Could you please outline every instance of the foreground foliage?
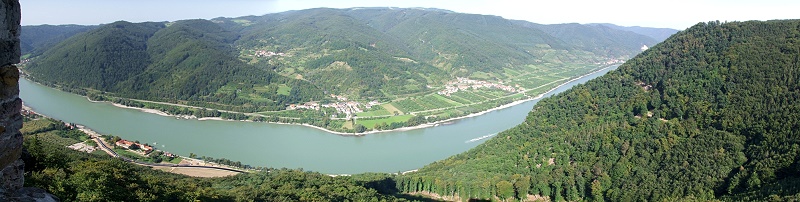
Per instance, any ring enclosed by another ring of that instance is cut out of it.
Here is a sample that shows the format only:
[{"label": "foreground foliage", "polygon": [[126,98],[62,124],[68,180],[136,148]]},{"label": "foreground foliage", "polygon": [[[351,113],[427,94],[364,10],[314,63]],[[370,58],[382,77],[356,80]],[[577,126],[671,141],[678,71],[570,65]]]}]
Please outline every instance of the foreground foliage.
[{"label": "foreground foliage", "polygon": [[691,199],[762,200],[796,200],[800,191],[797,181],[800,173],[800,135],[796,129],[800,126],[800,103],[800,20],[722,23],[716,22],[702,23],[678,34],[629,61],[613,72],[538,103],[522,124],[505,132],[469,151],[427,166],[416,173],[398,178],[398,188],[406,192],[430,191],[444,196],[457,195],[463,198],[502,199],[523,199],[530,195],[541,195],[557,201],[564,200],[626,201]]}]

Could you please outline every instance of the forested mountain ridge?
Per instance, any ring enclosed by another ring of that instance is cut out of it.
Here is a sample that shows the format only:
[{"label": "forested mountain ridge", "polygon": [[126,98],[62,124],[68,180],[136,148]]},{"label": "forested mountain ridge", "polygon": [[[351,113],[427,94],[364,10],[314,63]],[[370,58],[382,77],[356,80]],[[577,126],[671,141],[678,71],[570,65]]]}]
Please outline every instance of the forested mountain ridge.
[{"label": "forested mountain ridge", "polygon": [[24,57],[34,57],[40,55],[46,50],[60,42],[76,34],[81,33],[95,28],[98,26],[70,25],[40,25],[36,26],[22,26],[20,39],[21,53]]},{"label": "forested mountain ridge", "polygon": [[798,111],[800,94],[800,20],[776,20],[723,23],[715,22],[701,23],[677,34],[627,62],[609,74],[542,101],[537,104],[522,124],[506,131],[472,150],[429,165],[414,173],[397,177],[398,189],[407,192],[432,192],[444,196],[489,199],[524,199],[536,195],[556,200],[656,201],[689,198],[704,200],[717,199],[740,201],[763,200],[796,200],[799,192],[800,152]]},{"label": "forested mountain ridge", "polygon": [[[320,90],[355,98],[381,99],[431,91],[428,86],[438,86],[457,77],[467,77],[475,75],[489,75],[488,79],[495,80],[507,79],[507,69],[519,71],[530,65],[590,64],[604,62],[611,59],[625,59],[638,53],[641,45],[653,45],[658,42],[643,36],[631,37],[628,31],[608,30],[600,35],[596,32],[586,33],[584,38],[565,40],[536,28],[521,26],[513,21],[494,16],[464,14],[435,9],[358,8],[350,9],[329,9],[321,8],[264,15],[213,19],[219,30],[231,34],[230,38],[218,38],[200,37],[206,32],[215,30],[193,29],[186,37],[191,41],[175,40],[187,43],[181,46],[163,46],[168,48],[184,49],[187,53],[203,51],[185,49],[209,47],[220,53],[211,58],[225,61],[222,65],[250,71],[248,76],[261,77],[270,74],[258,71],[275,72],[290,79],[286,81],[268,81],[257,85],[266,84],[266,89],[273,89],[282,82],[293,82],[305,91],[312,88],[304,85],[309,82]],[[186,24],[191,21],[180,21],[173,23],[136,23],[159,26],[137,41],[109,43],[109,47],[128,44],[137,46],[120,49],[119,55],[97,52],[104,43],[97,43],[104,40],[130,40],[100,33],[123,23],[119,22],[101,26],[96,30],[79,34],[63,42],[32,62],[30,72],[44,81],[117,93],[125,97],[149,99],[160,97],[164,100],[196,101],[232,105],[253,101],[268,100],[255,105],[265,104],[270,101],[289,103],[270,92],[248,90],[230,93],[234,89],[249,89],[249,81],[242,86],[202,77],[195,85],[209,85],[203,89],[184,89],[187,83],[156,82],[157,78],[141,79],[146,75],[151,77],[158,74],[149,71],[141,72],[135,68],[159,69],[152,66],[174,65],[152,57],[170,52],[161,50],[156,54],[151,46],[159,46],[148,37],[157,38],[155,31],[173,29],[172,25]],[[158,92],[147,92],[148,88],[132,80],[124,83],[125,78],[112,75],[94,75],[81,82],[54,80],[53,72],[63,66],[70,66],[79,72],[99,68],[139,75],[138,81],[155,82],[158,87],[173,91],[163,95]],[[130,67],[99,63],[111,61],[113,57],[134,61]],[[94,51],[70,54],[73,59],[61,61],[56,59],[71,51],[81,50],[84,46]],[[187,79],[192,77],[188,71],[171,71],[159,73]],[[291,101],[308,100],[319,96],[316,89],[311,92]],[[244,63],[226,60],[232,52]],[[198,41],[216,45],[196,45]],[[220,62],[202,61],[206,65]],[[137,31],[126,29],[117,29],[117,31]],[[121,36],[131,33],[117,33]]]},{"label": "forested mountain ridge", "polygon": [[[241,30],[243,38],[237,42],[239,48],[244,50],[242,56],[253,64],[278,64],[275,70],[286,76],[303,78],[330,88],[331,92],[359,97],[379,97],[420,92],[428,85],[438,85],[456,76],[467,77],[476,74],[488,73],[497,79],[505,79],[505,69],[519,69],[527,65],[538,64],[592,63],[605,61],[611,58],[627,58],[639,53],[641,45],[653,45],[658,42],[648,38],[630,37],[628,31],[610,30],[607,36],[592,36],[572,41],[565,41],[540,30],[522,26],[501,17],[458,13],[434,9],[411,8],[407,9],[379,8],[330,9],[322,8],[271,14],[256,17],[226,18],[212,19],[235,30]],[[611,43],[602,44],[584,41],[609,36],[617,40]],[[259,50],[286,54],[285,56],[253,57]],[[622,41],[638,44],[634,47],[622,47]],[[613,47],[612,51],[594,50],[601,47]],[[336,85],[342,82],[352,83],[348,86]],[[575,47],[578,43],[590,48]]]},{"label": "forested mountain ridge", "polygon": [[635,26],[621,26],[613,24],[605,23],[599,23],[595,24],[590,24],[588,25],[603,26],[608,27],[614,29],[628,31],[647,36],[654,39],[658,41],[664,41],[672,35],[680,31],[675,29],[667,28],[655,28]]},{"label": "forested mountain ridge", "polygon": [[44,52],[43,56],[30,65],[26,69],[33,73],[36,78],[51,82],[56,82],[63,85],[84,87],[107,91],[112,91],[118,83],[130,77],[143,71],[150,61],[146,45],[147,39],[159,29],[165,27],[160,23],[145,23],[137,24],[125,22],[116,22],[91,31],[73,36]]},{"label": "forested mountain ridge", "polygon": [[[113,93],[122,97],[163,101],[173,101],[180,100],[198,103],[218,103],[228,105],[235,105],[234,109],[245,111],[266,110],[277,110],[285,108],[285,104],[299,102],[322,97],[322,91],[305,81],[286,78],[269,71],[261,70],[245,64],[237,59],[237,50],[230,45],[240,36],[206,20],[186,20],[167,24],[154,22],[144,23],[115,22],[75,36],[66,40],[47,51],[24,68],[35,80],[73,88],[85,88]],[[253,87],[269,86],[281,84],[297,88],[286,95],[256,92]],[[258,94],[259,99],[238,96],[236,90]]]},{"label": "forested mountain ridge", "polygon": [[583,25],[575,23],[569,24],[562,24],[544,25],[532,23],[524,21],[514,22],[522,26],[534,28],[541,30],[561,40],[572,44],[575,49],[602,54],[622,56],[623,57],[629,54],[638,52],[630,50],[640,50],[643,45],[659,43],[657,40],[644,35],[626,31],[622,31],[604,26],[595,26]]}]

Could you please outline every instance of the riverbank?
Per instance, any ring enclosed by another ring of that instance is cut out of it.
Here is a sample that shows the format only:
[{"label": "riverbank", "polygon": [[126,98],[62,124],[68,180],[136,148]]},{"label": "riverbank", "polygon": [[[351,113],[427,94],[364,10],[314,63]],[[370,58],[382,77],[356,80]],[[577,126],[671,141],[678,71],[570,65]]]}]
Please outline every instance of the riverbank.
[{"label": "riverbank", "polygon": [[[21,80],[20,85],[21,92],[20,96],[30,107],[51,117],[74,123],[85,125],[101,133],[117,135],[123,138],[167,145],[163,149],[188,156],[191,151],[199,156],[213,156],[239,160],[244,163],[260,167],[271,167],[309,170],[330,174],[351,174],[369,172],[394,173],[420,168],[430,163],[473,148],[488,139],[467,143],[468,140],[503,131],[518,125],[523,121],[538,100],[528,102],[467,119],[438,124],[445,127],[435,127],[421,130],[401,131],[375,135],[367,135],[356,138],[343,137],[310,127],[267,124],[238,121],[223,122],[188,120],[162,116],[117,107],[110,104],[88,102],[85,97],[39,85],[27,80]],[[601,75],[613,67],[565,85],[543,96],[544,97],[566,90],[571,86]],[[580,75],[576,75],[527,92],[527,95],[533,97],[557,85]],[[483,104],[487,109],[498,105]],[[359,118],[357,122],[364,124],[366,120]],[[517,99],[528,98],[517,95]],[[596,67],[592,71],[603,67]]]},{"label": "riverbank", "polygon": [[[495,111],[518,105],[531,101],[543,98],[547,94],[571,82],[599,72],[615,66],[616,65],[610,65],[563,82],[560,84],[542,93],[535,96],[529,96],[523,99],[499,106],[478,112],[473,113],[458,117],[451,118],[434,122],[422,124],[414,126],[403,127],[389,130],[373,130],[360,133],[355,133],[341,132],[326,128],[305,123],[265,122],[264,123],[287,125],[298,125],[313,128],[328,133],[343,136],[362,136],[366,135],[390,132],[407,131],[449,124],[459,120],[483,115]],[[121,104],[105,101],[94,101],[85,96],[81,96],[92,102],[107,102],[116,107],[130,109],[138,110],[142,112],[154,114],[167,117],[175,117],[179,119],[195,119],[201,121],[237,121],[254,122],[251,120],[242,120],[224,119],[220,117],[205,117],[199,118],[189,115],[173,115],[160,110],[145,108],[126,106]],[[251,113],[241,113],[250,116],[256,116],[267,117],[269,116]],[[536,89],[535,88],[525,92]]]},{"label": "riverbank", "polygon": [[[305,123],[263,122],[265,123],[285,125],[296,125],[308,127],[323,131],[325,132],[342,136],[361,136],[374,134],[422,129],[442,125],[463,119],[470,118],[483,115],[487,113],[511,107],[531,101],[543,98],[547,94],[569,83],[599,72],[615,66],[616,65],[611,65],[582,75],[563,82],[560,84],[538,95],[499,106],[482,111],[462,116],[418,125],[386,130],[375,130],[358,133],[350,133],[340,132],[325,128]],[[173,115],[157,110],[126,106],[114,103],[111,103],[115,106],[125,108],[136,109],[144,112],[167,116],[182,118],[188,118],[184,116]],[[238,121],[231,119],[225,119],[218,117],[203,117],[196,120],[205,121],[209,120],[216,121]]]},{"label": "riverbank", "polygon": [[[153,163],[139,162],[131,159],[127,159],[117,154],[114,151],[110,150],[109,143],[104,140],[103,135],[83,125],[76,125],[77,128],[91,137],[98,145],[98,147],[113,157],[117,157],[134,164],[150,167],[154,169],[158,169],[163,171],[195,177],[224,177],[238,174],[245,171],[238,171],[238,169],[207,161],[180,156],[174,157],[182,159],[179,164],[170,163]],[[165,151],[156,149],[156,151],[166,152]]]},{"label": "riverbank", "polygon": [[[69,127],[73,127],[78,130],[86,134],[96,145],[92,146],[83,142],[79,142],[66,147],[81,152],[92,153],[98,150],[103,152],[112,157],[121,159],[132,164],[150,167],[153,169],[157,169],[172,173],[181,174],[194,177],[224,177],[246,172],[229,166],[197,159],[188,158],[183,156],[174,156],[182,161],[179,163],[168,163],[170,162],[154,163],[142,162],[123,156],[112,150],[114,143],[109,143],[102,134],[83,125],[67,123]],[[51,119],[51,118],[35,111],[28,106],[23,104],[22,111],[28,114],[24,115],[39,117],[30,121],[35,121],[44,118]],[[147,157],[143,154],[138,154],[144,157]],[[156,150],[164,152],[163,150]]]}]

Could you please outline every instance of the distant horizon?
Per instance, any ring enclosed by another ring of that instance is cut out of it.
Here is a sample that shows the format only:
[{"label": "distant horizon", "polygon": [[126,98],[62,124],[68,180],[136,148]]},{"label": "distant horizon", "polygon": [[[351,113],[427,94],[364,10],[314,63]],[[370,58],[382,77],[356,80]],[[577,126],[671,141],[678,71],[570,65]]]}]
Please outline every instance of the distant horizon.
[{"label": "distant horizon", "polygon": [[[385,7],[361,7],[339,8],[322,7],[301,9],[262,14],[260,15],[253,15],[231,16],[232,17],[222,16],[210,18],[190,18],[174,20],[146,21],[139,21],[119,20],[96,24],[74,24],[76,23],[68,24],[24,24],[21,26],[41,26],[45,25],[56,26],[67,26],[71,25],[80,26],[86,26],[101,25],[110,24],[115,22],[122,21],[134,23],[151,22],[172,22],[184,20],[202,19],[206,20],[210,20],[218,18],[237,18],[251,16],[263,16],[288,12],[297,11],[309,10],[316,9],[340,9],[344,10],[361,8],[368,9],[387,8],[408,9],[430,9],[443,10],[452,12],[457,13],[461,13],[463,12],[459,12],[445,9],[438,8],[420,7],[393,7],[389,6]],[[662,29],[667,29],[684,30],[680,29],[665,27],[653,27],[638,25],[623,25],[607,22],[596,22],[586,23],[568,22],[563,23],[553,23],[556,24],[581,24],[585,25],[590,24],[611,24],[619,26],[628,27],[642,27]],[[478,15],[495,16],[503,18],[509,20],[518,20],[516,19],[509,19],[502,16],[486,14],[463,13],[462,14]],[[549,25],[553,24],[548,24],[522,20],[525,21],[540,24]]]},{"label": "distant horizon", "polygon": [[463,1],[445,0],[412,0],[402,1],[380,0],[346,0],[333,2],[321,0],[269,0],[263,1],[241,0],[220,1],[206,0],[173,0],[169,1],[145,0],[121,0],[117,1],[91,0],[58,1],[53,0],[20,1],[22,8],[22,25],[97,25],[111,23],[117,21],[140,22],[158,22],[194,19],[233,18],[247,16],[260,16],[282,12],[320,8],[350,9],[354,8],[425,8],[447,10],[459,13],[499,16],[511,20],[522,20],[540,24],[560,24],[577,23],[582,24],[607,23],[629,27],[635,26],[657,28],[668,28],[682,30],[702,22],[716,21],[727,22],[735,21],[796,19],[800,18],[792,9],[800,7],[800,1],[776,0],[769,0],[754,2],[739,0],[726,1],[722,0],[708,0],[702,1],[678,0],[663,4],[653,3],[644,4],[640,2],[631,0],[588,1],[584,0],[568,0],[556,2],[537,2],[533,4],[507,0],[467,0]]}]

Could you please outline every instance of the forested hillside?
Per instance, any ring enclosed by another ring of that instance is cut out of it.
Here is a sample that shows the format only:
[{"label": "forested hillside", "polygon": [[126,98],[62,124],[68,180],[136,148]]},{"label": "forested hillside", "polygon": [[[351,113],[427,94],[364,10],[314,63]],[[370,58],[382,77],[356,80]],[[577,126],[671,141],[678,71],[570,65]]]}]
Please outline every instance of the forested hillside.
[{"label": "forested hillside", "polygon": [[[186,20],[168,24],[160,23],[143,23],[115,22],[73,37],[50,49],[25,68],[37,81],[59,85],[69,88],[87,88],[90,92],[94,90],[110,92],[122,97],[162,101],[187,101],[197,103],[216,103],[220,105],[234,105],[228,108],[243,111],[270,110],[279,110],[285,108],[285,104],[318,99],[323,95],[321,90],[305,81],[286,78],[268,71],[250,66],[237,59],[237,51],[230,44],[239,38],[237,34],[224,29],[218,25],[206,20]],[[256,92],[254,88],[272,85],[284,84],[296,89],[284,95],[273,92]],[[238,96],[243,91],[253,95],[258,98]]]},{"label": "forested hillside", "polygon": [[[577,25],[579,38],[566,38],[541,30],[558,25],[523,26],[516,22],[495,16],[466,14],[434,9],[401,9],[379,8],[328,9],[322,8],[254,16],[171,22],[136,23],[116,22],[74,36],[46,50],[23,69],[41,82],[57,84],[70,88],[82,88],[110,92],[122,97],[185,103],[249,112],[282,109],[288,104],[322,99],[323,91],[364,100],[386,100],[431,93],[456,77],[477,76],[494,82],[536,69],[576,65],[593,65],[616,59],[625,59],[637,54],[642,45],[654,45],[657,41],[631,32],[609,29],[597,32],[593,26]],[[77,28],[64,26],[60,33],[78,32]],[[280,88],[291,88],[293,94],[276,92]],[[46,38],[26,35],[23,31],[23,38]],[[230,108],[246,104],[251,106],[237,109]]]},{"label": "forested hillside", "polygon": [[542,25],[523,21],[517,21],[515,22],[523,26],[539,29],[565,42],[572,44],[575,49],[606,55],[610,55],[619,57],[623,57],[634,52],[630,50],[637,50],[641,49],[642,45],[651,44],[655,44],[659,42],[652,38],[632,32],[622,31],[603,26],[588,26],[575,23],[567,24]]},{"label": "forested hillside", "polygon": [[147,50],[147,41],[158,29],[163,28],[163,23],[145,23],[137,24],[125,22],[116,22],[70,38],[45,52],[43,58],[38,58],[36,62],[30,65],[25,69],[30,71],[36,78],[69,86],[78,86],[107,91],[112,91],[116,84],[144,71],[150,60]]},{"label": "forested hillside", "polygon": [[98,26],[68,25],[40,25],[36,26],[22,26],[20,38],[21,54],[25,57],[32,57],[40,55],[46,50],[60,42],[76,34],[81,33],[95,28]]},{"label": "forested hillside", "polygon": [[596,24],[591,24],[589,25],[602,26],[609,27],[609,28],[621,30],[628,31],[643,35],[654,39],[658,41],[664,41],[672,35],[680,31],[675,29],[665,28],[655,28],[635,26],[622,26],[606,23],[600,23]]},{"label": "forested hillside", "polygon": [[415,173],[398,177],[398,188],[408,193],[431,192],[444,196],[487,199],[525,199],[536,195],[554,200],[669,201],[691,198],[703,200],[718,199],[738,201],[769,200],[798,200],[800,173],[800,135],[796,129],[800,127],[800,103],[800,20],[760,21],[723,23],[717,22],[701,23],[681,32],[627,62],[615,71],[538,103],[523,123],[498,135],[485,143],[469,151],[429,165]]}]

